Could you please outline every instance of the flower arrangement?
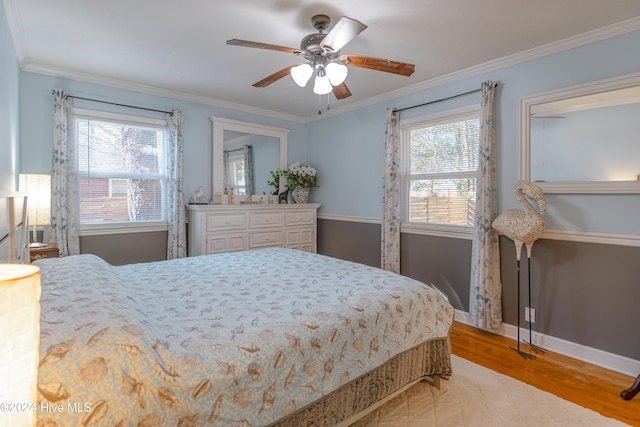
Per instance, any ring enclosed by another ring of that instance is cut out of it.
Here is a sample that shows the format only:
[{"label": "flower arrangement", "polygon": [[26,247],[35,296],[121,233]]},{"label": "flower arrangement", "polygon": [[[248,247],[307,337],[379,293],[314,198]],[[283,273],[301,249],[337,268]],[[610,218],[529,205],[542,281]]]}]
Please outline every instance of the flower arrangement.
[{"label": "flower arrangement", "polygon": [[298,161],[288,166],[288,171],[286,171],[287,181],[289,188],[294,189],[297,187],[305,187],[312,188],[317,187],[317,173],[316,169],[307,164],[300,164]]}]

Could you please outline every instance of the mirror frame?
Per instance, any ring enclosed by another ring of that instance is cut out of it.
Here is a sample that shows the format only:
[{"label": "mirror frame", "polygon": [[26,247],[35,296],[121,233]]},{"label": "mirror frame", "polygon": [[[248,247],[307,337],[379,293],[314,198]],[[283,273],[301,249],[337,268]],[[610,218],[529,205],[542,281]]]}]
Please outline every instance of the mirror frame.
[{"label": "mirror frame", "polygon": [[[265,136],[273,137],[279,139],[279,169],[287,169],[287,141],[288,129],[280,128],[223,118],[211,116],[212,126],[212,197],[217,192],[222,193],[224,189],[223,184],[224,167],[223,162],[224,140],[224,131],[227,130]],[[283,182],[281,182],[281,191],[282,187]]]},{"label": "mirror frame", "polygon": [[[597,94],[619,89],[623,89],[640,85],[640,72],[622,76],[540,93],[520,98],[518,128],[519,133],[518,156],[518,179],[530,180],[530,157],[531,149],[530,132],[531,128],[530,119],[534,107],[545,103],[564,100],[581,96]],[[640,193],[640,181],[566,181],[544,182],[535,182],[547,193],[574,194],[611,194]]]}]

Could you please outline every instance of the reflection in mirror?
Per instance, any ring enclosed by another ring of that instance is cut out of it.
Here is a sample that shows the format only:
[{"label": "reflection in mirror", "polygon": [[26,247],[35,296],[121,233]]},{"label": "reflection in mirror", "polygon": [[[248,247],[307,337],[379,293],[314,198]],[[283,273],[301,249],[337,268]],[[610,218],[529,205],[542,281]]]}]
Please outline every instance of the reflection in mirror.
[{"label": "reflection in mirror", "polygon": [[270,179],[269,172],[280,168],[279,149],[280,139],[268,136],[224,130],[224,165],[225,173],[223,177],[223,184],[224,188],[234,187],[236,194],[267,194],[273,190],[267,183]]},{"label": "reflection in mirror", "polygon": [[537,182],[547,193],[640,193],[640,114],[640,74],[593,83],[522,98],[520,102],[520,163],[519,178]]},{"label": "reflection in mirror", "polygon": [[286,169],[287,161],[287,129],[273,127],[227,119],[211,117],[213,125],[212,176],[212,184],[213,194],[222,194],[225,188],[233,187],[236,194],[253,194],[258,195],[267,194],[274,189],[266,184],[271,178],[269,172],[278,169]]}]

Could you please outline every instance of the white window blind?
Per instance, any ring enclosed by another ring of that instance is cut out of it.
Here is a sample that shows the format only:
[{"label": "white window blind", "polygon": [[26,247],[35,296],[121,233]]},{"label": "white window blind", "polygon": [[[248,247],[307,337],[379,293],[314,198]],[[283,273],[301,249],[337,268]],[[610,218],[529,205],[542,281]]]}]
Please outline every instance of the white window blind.
[{"label": "white window blind", "polygon": [[404,129],[403,135],[404,171],[403,177],[404,201],[403,219],[412,223],[441,224],[464,226],[472,226],[474,219],[478,161],[479,135],[479,114],[475,112],[461,115],[444,116],[440,115],[437,119],[426,118],[416,121]]},{"label": "white window blind", "polygon": [[106,115],[96,112],[96,117],[89,116],[86,112],[75,117],[76,133],[77,163],[76,167],[79,199],[80,224],[165,221],[165,190],[166,174],[165,149],[166,127],[162,126],[163,121],[143,119],[132,116]]},{"label": "white window blind", "polygon": [[234,188],[235,194],[243,195],[246,194],[245,171],[245,166],[244,155],[240,155],[230,156],[229,161],[229,166],[230,186]]}]

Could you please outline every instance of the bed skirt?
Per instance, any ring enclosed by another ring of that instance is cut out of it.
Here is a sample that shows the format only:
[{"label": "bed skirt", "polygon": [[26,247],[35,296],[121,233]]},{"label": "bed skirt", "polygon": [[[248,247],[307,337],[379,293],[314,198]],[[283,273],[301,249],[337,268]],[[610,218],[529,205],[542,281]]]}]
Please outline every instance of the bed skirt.
[{"label": "bed skirt", "polygon": [[395,356],[379,367],[355,379],[317,401],[269,425],[270,427],[333,426],[362,411],[410,383],[426,376],[437,376],[447,379],[451,376],[451,350],[449,338],[444,339],[437,339],[428,341]]}]

